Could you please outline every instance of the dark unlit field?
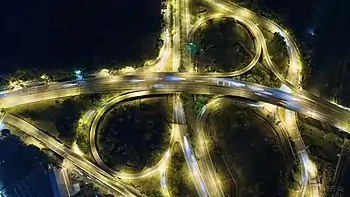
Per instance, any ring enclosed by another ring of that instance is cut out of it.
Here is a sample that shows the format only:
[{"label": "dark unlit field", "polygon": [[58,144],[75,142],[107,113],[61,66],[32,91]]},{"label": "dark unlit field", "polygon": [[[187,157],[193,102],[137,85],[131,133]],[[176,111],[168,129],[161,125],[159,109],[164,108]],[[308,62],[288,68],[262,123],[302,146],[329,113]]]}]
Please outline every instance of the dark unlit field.
[{"label": "dark unlit field", "polygon": [[[218,170],[222,172],[221,179],[227,192],[233,192],[235,191],[227,189],[227,185],[233,185],[233,182],[240,182],[239,189],[241,192],[242,196],[260,196],[264,197],[277,196],[287,196],[289,186],[288,185],[290,175],[289,166],[282,151],[281,145],[276,136],[273,129],[267,124],[260,117],[247,111],[240,110],[239,108],[231,106],[223,110],[217,111],[209,115],[205,129],[208,133],[208,138],[211,142],[211,147],[214,163],[222,167],[217,167]],[[232,195],[232,193],[226,195]]]},{"label": "dark unlit field", "polygon": [[193,39],[197,47],[196,48],[193,60],[195,64],[201,72],[220,71],[224,71],[225,72],[237,70],[243,68],[248,65],[253,57],[255,52],[253,39],[248,31],[245,27],[238,23],[234,19],[228,18],[223,18],[221,19],[216,19],[210,20],[202,25],[195,34]]},{"label": "dark unlit field", "polygon": [[120,103],[113,109],[106,113],[106,115],[101,122],[97,136],[97,147],[103,161],[105,161],[107,165],[118,170],[124,169],[130,172],[137,172],[142,171],[142,169],[154,166],[162,157],[168,147],[170,140],[170,128],[168,122],[171,119],[168,114],[167,108],[169,101],[172,101],[171,97],[163,97],[161,98],[139,99],[124,103]]}]

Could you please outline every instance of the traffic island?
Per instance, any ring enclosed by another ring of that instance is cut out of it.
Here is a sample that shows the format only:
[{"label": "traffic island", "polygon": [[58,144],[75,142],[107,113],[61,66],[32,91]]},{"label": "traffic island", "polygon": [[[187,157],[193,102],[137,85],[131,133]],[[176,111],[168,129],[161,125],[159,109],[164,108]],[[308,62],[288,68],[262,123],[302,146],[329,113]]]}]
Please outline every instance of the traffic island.
[{"label": "traffic island", "polygon": [[[222,185],[227,195],[231,196],[238,193],[242,196],[286,196],[290,193],[289,189],[294,189],[294,181],[291,170],[291,166],[286,159],[281,142],[276,139],[276,135],[274,129],[265,120],[246,109],[231,105],[217,111],[211,112],[204,120],[205,124],[204,129],[206,132],[210,153],[217,170],[220,174]],[[235,186],[229,190],[230,184]]]},{"label": "traffic island", "polygon": [[170,141],[170,130],[166,111],[167,99],[165,98],[149,98],[147,99],[139,99],[121,104],[112,109],[105,114],[98,127],[97,140],[97,149],[102,159],[106,165],[120,172],[133,173],[140,172],[155,165],[159,162],[167,149]]},{"label": "traffic island", "polygon": [[192,60],[199,72],[231,72],[242,69],[248,65],[253,58],[255,54],[254,41],[250,33],[242,24],[231,18],[227,18],[218,18],[210,19],[202,24],[193,35],[192,42],[188,43],[187,50],[193,56]]},{"label": "traffic island", "polygon": [[266,40],[266,45],[272,61],[275,65],[279,73],[284,77],[286,77],[290,63],[289,58],[290,60],[290,58],[288,54],[287,43],[286,43],[284,38],[278,33],[277,32],[273,33],[264,28],[261,29],[261,30]]},{"label": "traffic island", "polygon": [[175,144],[174,151],[171,156],[169,162],[167,176],[167,185],[168,185],[171,196],[180,196],[187,197],[198,196],[195,185],[194,184],[193,179],[191,175],[183,153],[179,144]]}]

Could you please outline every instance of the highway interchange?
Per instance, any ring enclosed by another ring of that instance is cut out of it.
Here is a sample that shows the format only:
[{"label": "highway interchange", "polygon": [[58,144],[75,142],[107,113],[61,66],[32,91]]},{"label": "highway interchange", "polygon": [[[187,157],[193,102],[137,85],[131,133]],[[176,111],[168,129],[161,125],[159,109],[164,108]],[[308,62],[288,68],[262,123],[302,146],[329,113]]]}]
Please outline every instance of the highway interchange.
[{"label": "highway interchange", "polygon": [[[178,95],[182,93],[216,95],[226,95],[245,98],[256,102],[255,106],[273,114],[285,114],[279,117],[282,122],[283,130],[290,140],[294,153],[298,156],[302,169],[301,188],[296,196],[321,196],[316,167],[310,159],[307,149],[301,137],[296,124],[296,112],[329,124],[345,132],[350,132],[349,124],[350,112],[345,109],[315,96],[301,89],[301,64],[300,56],[297,46],[289,35],[282,27],[271,21],[235,4],[220,0],[203,0],[214,9],[215,13],[206,14],[196,21],[192,22],[189,5],[189,0],[168,0],[164,15],[165,25],[163,38],[164,44],[157,59],[146,63],[146,67],[124,74],[99,76],[81,81],[69,81],[2,92],[0,100],[0,106],[4,109],[40,101],[84,94],[91,94],[118,91],[123,91],[127,92],[105,103],[98,109],[91,109],[87,124],[91,124],[90,131],[90,147],[97,166],[38,129],[24,120],[7,113],[3,117],[4,123],[14,126],[38,140],[47,147],[69,161],[78,168],[121,196],[143,196],[140,192],[131,186],[123,182],[123,180],[140,179],[159,172],[161,189],[164,195],[170,196],[166,180],[167,164],[175,143],[180,144],[199,196],[224,196],[223,191],[215,174],[215,168],[205,144],[205,131],[199,126],[197,139],[200,149],[195,151],[191,148],[186,135],[187,130],[184,111]],[[95,142],[95,136],[100,119],[110,108],[123,101],[152,95],[173,95],[173,106],[174,120],[173,129],[169,146],[162,159],[154,166],[142,172],[134,174],[120,173],[108,167],[98,155]],[[254,36],[255,48],[255,55],[249,65],[238,71],[227,73],[205,73],[199,74],[193,71],[193,66],[190,59],[183,46],[190,41],[197,29],[208,19],[226,17],[233,18],[243,25]],[[264,36],[259,28],[262,27],[279,34],[285,39],[289,56],[289,67],[286,79],[280,74],[270,57]],[[231,79],[229,78],[247,72],[255,66],[261,56],[264,63],[281,82],[282,86],[278,89]],[[216,100],[210,103],[201,110],[213,110]],[[181,65],[185,65],[186,72],[177,72]],[[172,72],[163,72],[165,71],[170,63]],[[196,157],[201,159],[197,162]],[[199,120],[199,125],[203,124]]]}]

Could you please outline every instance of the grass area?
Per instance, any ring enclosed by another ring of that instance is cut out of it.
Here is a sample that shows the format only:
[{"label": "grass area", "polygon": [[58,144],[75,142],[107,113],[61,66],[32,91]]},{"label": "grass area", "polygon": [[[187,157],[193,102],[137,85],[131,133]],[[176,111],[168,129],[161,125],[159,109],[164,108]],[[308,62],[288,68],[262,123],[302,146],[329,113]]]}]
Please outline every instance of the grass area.
[{"label": "grass area", "polygon": [[[209,116],[205,130],[209,132],[208,137],[213,145],[211,148],[213,150],[223,158],[223,163],[228,163],[227,168],[235,177],[239,177],[241,196],[258,196],[262,197],[279,196],[287,196],[290,186],[293,182],[288,162],[285,158],[283,152],[280,142],[276,141],[276,136],[272,130],[273,129],[262,120],[247,110],[241,110],[233,105],[220,111],[215,112]],[[227,174],[221,177],[227,178]]]},{"label": "grass area", "polygon": [[172,101],[172,97],[164,97],[162,98],[157,98],[141,99],[124,103],[109,111],[101,122],[97,139],[98,149],[101,155],[101,157],[106,163],[108,165],[119,170],[122,168],[130,172],[135,172],[154,165],[159,161],[167,148],[170,140],[170,132],[166,108],[167,102]]},{"label": "grass area", "polygon": [[318,171],[318,173],[324,184],[326,192],[330,191],[332,178],[334,174],[336,165],[338,160],[337,154],[340,152],[343,141],[343,139],[335,134],[331,127],[329,127],[326,125],[322,125],[319,121],[308,119],[303,116],[299,116],[298,120],[298,124],[300,132],[303,138],[306,145],[307,145],[313,160],[316,164]]},{"label": "grass area", "polygon": [[168,166],[167,177],[167,185],[169,186],[169,190],[172,197],[173,196],[190,197],[197,196],[197,192],[189,171],[186,161],[180,146],[177,143],[170,158]]},{"label": "grass area", "polygon": [[194,36],[193,40],[194,44],[193,47],[189,46],[189,51],[194,57],[194,65],[197,66],[200,72],[225,72],[237,70],[243,68],[249,64],[255,53],[253,39],[247,30],[233,19],[229,18],[222,18],[220,19],[216,19],[210,20],[199,29]]},{"label": "grass area", "polygon": [[69,147],[76,138],[76,130],[78,121],[83,111],[91,109],[100,104],[100,102],[106,97],[111,96],[107,94],[95,94],[93,95],[82,95],[71,97],[65,98],[61,98],[54,100],[50,100],[37,102],[8,109],[8,112],[25,119],[26,120],[34,125],[38,128],[59,140],[63,142]]}]

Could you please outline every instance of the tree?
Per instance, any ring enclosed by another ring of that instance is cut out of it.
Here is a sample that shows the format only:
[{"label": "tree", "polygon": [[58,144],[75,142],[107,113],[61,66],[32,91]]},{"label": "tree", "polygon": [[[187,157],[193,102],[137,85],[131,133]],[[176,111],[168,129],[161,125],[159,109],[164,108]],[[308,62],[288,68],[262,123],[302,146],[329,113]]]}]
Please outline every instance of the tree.
[{"label": "tree", "polygon": [[10,130],[6,129],[2,129],[4,130],[1,130],[1,134],[2,136],[6,136],[10,135]]}]

